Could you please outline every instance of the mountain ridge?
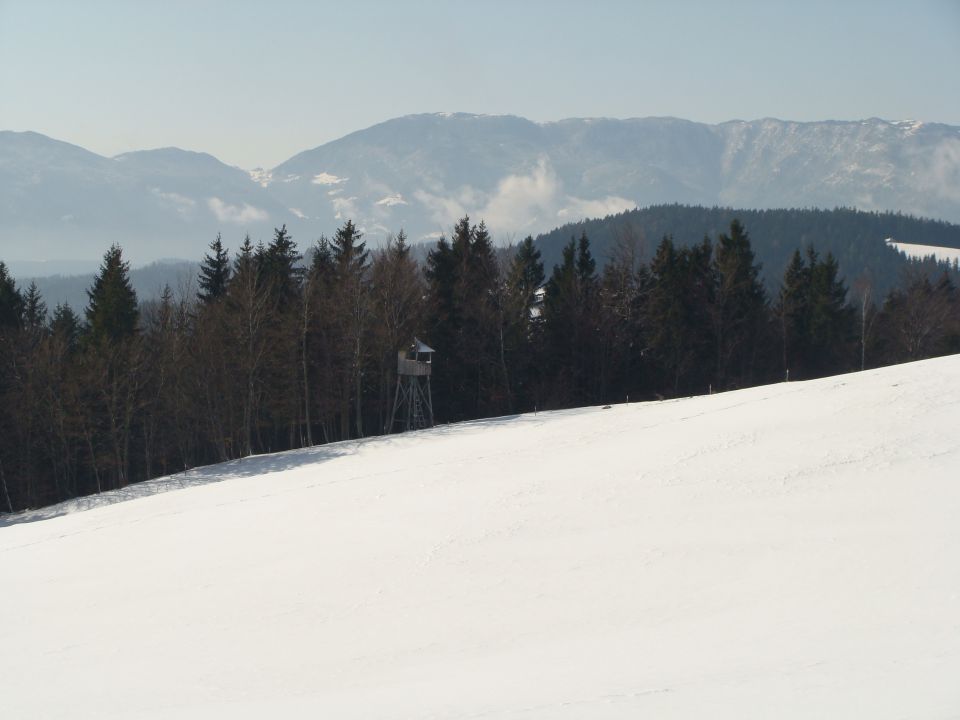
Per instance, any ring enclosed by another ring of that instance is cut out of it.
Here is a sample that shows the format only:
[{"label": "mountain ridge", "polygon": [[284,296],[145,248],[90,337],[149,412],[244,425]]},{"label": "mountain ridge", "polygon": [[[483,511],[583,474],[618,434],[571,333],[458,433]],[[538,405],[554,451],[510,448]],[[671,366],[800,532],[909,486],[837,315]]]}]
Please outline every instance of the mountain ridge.
[{"label": "mountain ridge", "polygon": [[268,238],[283,223],[305,246],[352,218],[375,244],[403,228],[413,240],[434,240],[464,214],[485,221],[499,242],[548,231],[563,224],[662,203],[729,206],[760,209],[779,207],[852,207],[960,222],[960,127],[935,122],[867,120],[784,121],[775,118],[710,124],[666,116],[635,118],[571,118],[537,122],[514,115],[420,113],[390,119],[300,152],[270,169],[244,170],[204,152],[171,147],[132,151],[109,158],[38,133],[0,131],[0,183],[7,201],[0,199],[0,252],[10,260],[96,259],[111,242],[119,242],[137,263],[173,255],[197,259],[218,231],[234,246],[248,232],[255,241]]}]

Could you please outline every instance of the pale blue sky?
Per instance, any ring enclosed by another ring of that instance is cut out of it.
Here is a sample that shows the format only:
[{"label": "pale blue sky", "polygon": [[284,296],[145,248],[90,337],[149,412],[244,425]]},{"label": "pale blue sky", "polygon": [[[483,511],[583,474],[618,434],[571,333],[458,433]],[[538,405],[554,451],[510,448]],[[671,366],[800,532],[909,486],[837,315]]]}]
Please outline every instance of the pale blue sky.
[{"label": "pale blue sky", "polygon": [[634,117],[667,115],[708,122],[766,117],[798,120],[884,118],[960,123],[960,0],[740,2],[458,1],[231,2],[210,0],[141,2],[0,0],[0,129],[35,130],[106,155],[168,145],[210,152],[231,165],[272,167],[295,153],[392,117],[416,112],[453,111],[520,115],[537,121],[589,116]]}]

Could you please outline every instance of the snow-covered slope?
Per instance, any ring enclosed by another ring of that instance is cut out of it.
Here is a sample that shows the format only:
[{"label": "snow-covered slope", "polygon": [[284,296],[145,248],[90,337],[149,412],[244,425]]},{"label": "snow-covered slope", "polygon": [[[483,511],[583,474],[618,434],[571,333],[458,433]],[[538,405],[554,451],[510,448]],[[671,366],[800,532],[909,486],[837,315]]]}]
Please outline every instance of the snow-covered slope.
[{"label": "snow-covered slope", "polygon": [[933,257],[939,261],[947,261],[953,263],[960,261],[960,249],[928,245],[897,242],[892,239],[887,239],[886,243],[904,254],[908,257],[922,259],[926,257]]},{"label": "snow-covered slope", "polygon": [[960,712],[960,356],[857,374],[669,402],[526,415],[269,456],[201,470],[151,486],[196,486],[0,529],[0,693],[6,718],[736,718],[950,718]]}]

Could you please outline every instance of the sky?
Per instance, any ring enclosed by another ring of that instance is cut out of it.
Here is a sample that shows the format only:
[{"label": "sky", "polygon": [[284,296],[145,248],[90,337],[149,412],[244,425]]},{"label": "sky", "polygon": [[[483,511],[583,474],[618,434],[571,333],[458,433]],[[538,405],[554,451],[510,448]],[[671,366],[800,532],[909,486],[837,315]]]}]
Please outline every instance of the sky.
[{"label": "sky", "polygon": [[673,116],[710,123],[767,117],[795,120],[911,119],[960,125],[960,0],[805,2],[683,2],[446,1],[257,2],[206,0],[102,1],[0,0],[0,129],[39,132],[108,156],[132,150],[171,146],[208,152],[225,162],[245,168],[275,166],[297,153],[391,118],[412,113],[450,111],[519,115],[539,122],[575,117]]}]

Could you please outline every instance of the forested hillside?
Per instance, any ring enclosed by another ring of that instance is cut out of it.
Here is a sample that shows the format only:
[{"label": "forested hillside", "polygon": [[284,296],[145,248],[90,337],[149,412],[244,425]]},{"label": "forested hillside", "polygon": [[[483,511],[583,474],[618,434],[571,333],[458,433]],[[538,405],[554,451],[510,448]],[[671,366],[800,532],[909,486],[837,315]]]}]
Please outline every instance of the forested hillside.
[{"label": "forested hillside", "polygon": [[37,286],[19,287],[0,262],[0,494],[0,509],[9,511],[109,489],[197,465],[387,432],[396,379],[397,352],[418,336],[436,349],[432,381],[437,421],[450,422],[535,410],[714,392],[787,379],[803,379],[960,351],[960,303],[952,275],[907,262],[900,284],[883,294],[866,278],[846,279],[835,257],[818,246],[790,248],[790,261],[772,291],[763,285],[749,227],[737,220],[689,247],[668,238],[646,247],[638,234],[622,233],[601,268],[585,231],[562,246],[560,261],[549,272],[531,236],[509,252],[496,251],[487,228],[464,217],[417,263],[402,231],[384,248],[371,252],[353,222],[301,250],[285,227],[277,228],[270,243],[254,245],[247,237],[232,255],[218,236],[201,266],[194,294],[165,289],[159,300],[139,303],[121,247],[111,246],[89,290],[83,314],[62,303],[49,310]]},{"label": "forested hillside", "polygon": [[809,209],[748,210],[671,204],[654,206],[563,226],[537,237],[536,241],[548,266],[559,261],[563,247],[571,238],[586,233],[601,264],[611,257],[619,238],[639,241],[647,260],[651,259],[656,246],[666,234],[672,236],[676,244],[686,248],[697,244],[706,236],[715,237],[738,218],[748,227],[755,252],[762,265],[762,276],[768,288],[775,290],[796,248],[814,247],[821,253],[831,253],[837,260],[840,272],[851,282],[861,278],[870,280],[879,292],[884,293],[896,285],[908,263],[900,254],[885,245],[887,237],[906,243],[960,248],[960,225],[886,212],[866,212],[845,208],[831,210]]}]

